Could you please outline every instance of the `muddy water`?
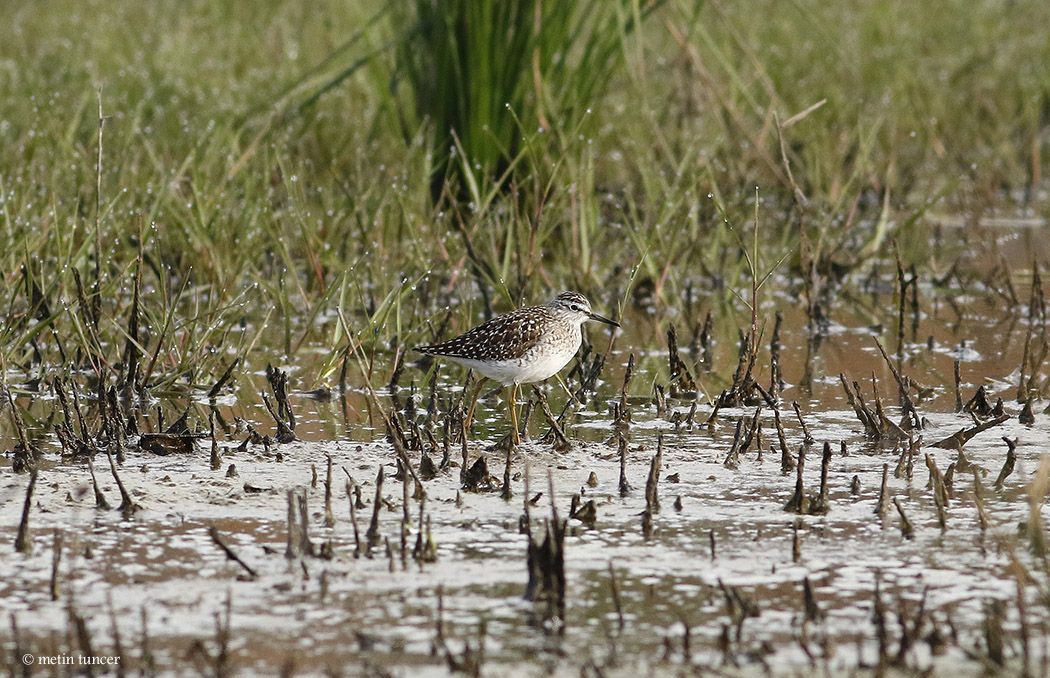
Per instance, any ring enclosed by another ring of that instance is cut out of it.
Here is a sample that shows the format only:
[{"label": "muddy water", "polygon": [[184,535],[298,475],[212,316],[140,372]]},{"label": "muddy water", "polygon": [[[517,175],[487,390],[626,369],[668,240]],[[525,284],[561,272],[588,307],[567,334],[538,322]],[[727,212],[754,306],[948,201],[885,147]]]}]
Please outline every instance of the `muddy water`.
[{"label": "muddy water", "polygon": [[[794,489],[795,473],[782,474],[772,411],[761,411],[764,453],[745,452],[734,470],[724,465],[738,419],[751,420],[754,408],[722,410],[713,426],[702,426],[712,410],[702,395],[691,427],[658,415],[647,393],[666,380],[666,353],[659,344],[669,319],[679,324],[681,345],[693,318],[628,309],[598,396],[570,418],[571,451],[559,453],[536,441],[548,428],[537,415],[531,421],[531,438],[511,458],[513,497],[460,491],[458,448],[451,468],[423,485],[437,561],[420,564],[410,554],[421,527],[413,498],[402,551],[402,483],[394,479],[394,451],[370,424],[368,400],[361,392],[331,404],[295,396],[299,443],[235,450],[243,433],[222,440],[223,469],[211,471],[206,443],[193,456],[130,454],[118,472],[141,509],[128,519],[115,510],[97,510],[86,465],[61,461],[53,448],[38,479],[30,516],[33,553],[16,555],[12,548],[29,479],[6,468],[0,478],[0,542],[4,547],[0,611],[18,627],[18,650],[40,662],[83,653],[71,626],[71,610],[85,619],[95,655],[116,655],[114,622],[127,667],[143,664],[144,637],[160,674],[216,673],[220,625],[229,609],[228,664],[241,675],[300,674],[442,676],[480,656],[481,675],[676,675],[689,667],[790,675],[818,669],[841,675],[878,661],[874,590],[879,579],[890,657],[897,657],[904,625],[921,618],[917,640],[901,656],[902,667],[979,674],[986,662],[989,609],[1001,601],[1008,664],[1019,667],[1023,620],[1036,673],[1046,664],[1050,608],[1037,594],[1047,586],[1046,569],[1030,554],[1023,526],[1033,520],[1027,492],[1050,440],[1050,418],[1039,410],[1031,426],[1018,422],[1017,388],[1027,312],[965,289],[948,294],[926,287],[916,325],[906,315],[902,371],[925,389],[917,406],[926,423],[912,478],[894,476],[901,449],[869,441],[842,393],[839,373],[859,382],[870,404],[873,375],[895,421],[896,387],[873,339],[897,352],[893,295],[859,293],[832,308],[833,325],[819,343],[811,343],[798,302],[772,294],[763,309],[767,342],[774,309],[783,309],[783,418],[789,450],[796,455],[805,436],[789,404],[797,401],[814,443],[806,447],[805,492],[817,492],[822,443],[832,443],[827,515],[798,516],[783,509]],[[573,493],[597,505],[594,527],[570,519],[565,544],[567,593],[564,623],[543,619],[543,606],[525,601],[527,537],[519,529],[525,499],[543,493],[528,509],[537,536],[552,513],[548,477],[559,517],[566,518]],[[973,472],[956,473],[942,530],[922,454],[928,453],[943,474],[959,453],[928,445],[974,423],[970,415],[955,413],[953,362],[959,360],[964,400],[980,385],[1003,400],[1010,420],[971,439],[963,449],[980,476],[986,525],[978,513]],[[617,448],[605,443],[629,352],[638,359],[625,473],[632,491],[621,497]],[[491,474],[502,478],[505,456],[485,449],[506,431],[501,401],[487,398],[468,450],[470,462],[485,454]],[[287,490],[298,487],[308,494],[310,542],[330,555],[287,557]],[[373,513],[377,470],[386,472],[378,521],[382,540],[369,554],[357,549],[344,486],[348,475],[361,486],[363,505],[355,517],[362,540]],[[698,371],[703,390],[715,396],[731,375],[736,347],[727,331],[715,350],[716,371]],[[648,538],[642,532],[646,478],[662,434],[659,506]],[[897,511],[875,515],[884,463],[890,466],[888,489],[912,523],[913,536],[905,539]],[[272,420],[252,404],[231,403],[219,409],[272,433]],[[1017,439],[1017,466],[999,489],[992,486],[1007,455],[1003,436]],[[324,478],[328,456],[333,460],[333,527],[324,527]],[[121,498],[104,459],[95,461],[102,492],[115,507]],[[251,578],[214,545],[209,525],[258,576]],[[461,388],[462,371],[444,368],[438,391],[446,397]],[[56,534],[63,540],[56,601],[50,588]],[[1018,613],[1018,574],[1024,566],[1033,578],[1021,587],[1026,613]],[[808,579],[816,605],[807,621],[803,581]],[[610,335],[592,329],[591,340],[604,352]],[[12,623],[5,623],[0,640],[14,648]],[[562,409],[564,394],[548,389],[555,413]],[[672,409],[685,415],[691,403],[671,400]],[[768,363],[759,367],[760,382],[769,383]],[[193,412],[205,423],[208,410],[199,403]],[[1035,511],[1050,519],[1040,496]]]}]

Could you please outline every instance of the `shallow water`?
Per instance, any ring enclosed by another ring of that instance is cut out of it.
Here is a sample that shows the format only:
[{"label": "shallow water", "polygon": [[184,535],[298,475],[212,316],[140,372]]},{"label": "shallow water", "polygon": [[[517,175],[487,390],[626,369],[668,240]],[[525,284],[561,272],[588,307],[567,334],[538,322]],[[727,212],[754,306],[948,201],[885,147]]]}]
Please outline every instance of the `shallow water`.
[{"label": "shallow water", "polygon": [[[229,600],[231,662],[243,675],[276,674],[283,664],[297,674],[449,675],[449,659],[438,648],[436,615],[441,599],[443,639],[454,661],[462,661],[465,645],[482,652],[481,675],[675,674],[688,667],[789,675],[815,668],[844,674],[878,660],[873,593],[878,576],[886,612],[890,656],[898,653],[902,617],[912,619],[925,595],[921,639],[903,654],[902,665],[979,674],[987,655],[985,627],[991,601],[1003,601],[1007,661],[1019,664],[1021,618],[1017,606],[1020,565],[1034,574],[1022,588],[1033,667],[1046,666],[1050,607],[1038,592],[1047,590],[1046,568],[1028,552],[1022,524],[1033,519],[1027,493],[1050,439],[1050,418],[1038,410],[1034,425],[1019,424],[1016,394],[1026,329],[1024,310],[1001,307],[986,296],[926,290],[916,324],[907,316],[902,372],[925,389],[917,408],[926,421],[912,479],[893,477],[901,450],[867,440],[841,389],[839,373],[858,382],[870,405],[873,374],[885,403],[895,403],[896,386],[873,338],[897,352],[892,294],[860,295],[835,307],[832,326],[818,344],[810,343],[802,310],[788,297],[770,297],[765,310],[784,309],[782,416],[790,453],[796,454],[805,437],[789,403],[796,401],[815,443],[806,447],[805,492],[817,492],[822,443],[831,442],[828,515],[798,516],[783,509],[794,489],[795,473],[782,474],[772,411],[762,410],[763,459],[752,449],[733,470],[724,466],[738,419],[751,420],[754,408],[721,410],[714,427],[701,426],[712,411],[702,393],[691,428],[657,415],[649,393],[666,379],[666,351],[658,348],[670,316],[629,309],[610,356],[597,397],[570,417],[571,450],[561,454],[538,442],[527,442],[511,456],[513,498],[461,491],[457,448],[451,468],[423,485],[438,560],[420,564],[410,554],[420,528],[418,503],[412,499],[402,558],[402,484],[393,478],[396,455],[377,430],[363,389],[329,403],[293,395],[300,442],[236,451],[245,434],[231,424],[239,416],[269,434],[273,422],[252,398],[226,401],[216,409],[232,427],[221,439],[222,470],[210,470],[207,440],[190,456],[131,453],[118,472],[141,509],[132,517],[96,509],[87,466],[58,458],[54,440],[36,487],[31,511],[32,555],[5,552],[0,611],[18,627],[20,650],[37,658],[77,655],[79,646],[70,630],[70,605],[86,619],[95,654],[114,655],[114,618],[129,667],[143,660],[143,612],[156,665],[165,676],[194,672],[218,653],[216,626]],[[594,528],[571,519],[565,545],[567,592],[565,624],[543,620],[543,606],[525,601],[527,536],[518,531],[525,497],[543,493],[529,510],[536,535],[551,515],[549,475],[559,518],[567,517],[573,493],[597,504]],[[1010,420],[971,439],[963,451],[980,470],[987,526],[980,526],[972,473],[956,473],[944,531],[940,528],[922,454],[929,453],[943,474],[959,453],[928,445],[974,423],[969,414],[955,413],[953,361],[959,359],[964,401],[981,385],[1003,400]],[[609,444],[610,415],[630,352],[637,354],[626,474],[633,491],[620,496],[618,450]],[[503,477],[504,453],[485,450],[506,431],[503,403],[494,396],[483,400],[468,450],[470,463],[484,453],[493,476]],[[306,488],[310,513],[309,537],[315,546],[330,543],[332,557],[286,557],[288,488]],[[389,543],[357,557],[345,487],[346,473],[361,485],[364,504],[355,517],[362,539],[372,514],[377,470],[386,469],[379,531]],[[0,480],[0,543],[13,543],[29,476],[11,473],[9,459]],[[646,476],[663,435],[658,512],[649,538],[642,534]],[[718,371],[696,375],[712,398],[724,387],[735,364],[736,344],[726,339],[714,347]],[[875,514],[884,463],[890,465],[889,489],[913,524],[914,538],[905,539],[894,507],[881,518]],[[461,391],[463,371],[443,367],[437,391],[441,410]],[[999,490],[992,487],[1006,456],[1005,436],[1017,440],[1017,466]],[[333,527],[323,527],[324,479],[328,455],[333,460]],[[258,576],[251,580],[210,541],[210,525]],[[722,587],[753,603],[757,613],[739,626]],[[111,505],[121,502],[106,460],[98,457],[95,472]],[[58,601],[50,598],[54,535],[63,539]],[[803,579],[811,584],[820,619],[805,621]],[[565,397],[557,386],[546,388],[555,413],[561,412]],[[207,423],[207,403],[191,403],[191,421]],[[678,315],[680,345],[688,344],[690,318]],[[529,432],[538,439],[548,426],[534,413]],[[605,351],[609,334],[591,329],[596,350]],[[768,363],[769,317],[758,362]],[[424,373],[409,367],[401,383],[420,382]],[[6,624],[0,640],[13,648],[12,624]],[[613,602],[611,569],[615,573],[622,609]],[[1046,497],[1036,497],[1036,511],[1047,521]],[[671,401],[672,409],[686,415],[691,402]],[[769,384],[769,364],[759,364],[759,381]]]},{"label": "shallow water", "polygon": [[[476,638],[478,621],[485,620],[486,675],[531,665],[535,657],[569,674],[587,659],[624,670],[638,661],[647,666],[660,658],[669,639],[673,664],[680,664],[683,622],[690,625],[693,664],[721,665],[716,639],[728,618],[718,583],[737,588],[758,605],[759,617],[745,620],[739,654],[769,644],[765,661],[779,669],[808,665],[797,641],[802,613],[801,580],[808,576],[826,620],[807,627],[815,654],[823,637],[835,652],[828,665],[843,670],[876,658],[870,617],[875,573],[881,571],[883,596],[892,611],[898,595],[913,604],[926,589],[927,607],[943,626],[949,614],[965,648],[976,644],[988,599],[1013,600],[1016,594],[1007,551],[1000,544],[1028,514],[1020,492],[1036,463],[1034,439],[1046,440],[1047,428],[1008,424],[996,433],[1019,436],[1019,467],[1001,492],[987,490],[988,531],[981,532],[965,478],[958,478],[945,533],[939,530],[924,475],[889,482],[915,526],[915,539],[902,539],[896,515],[873,516],[885,453],[853,443],[850,457],[834,456],[829,476],[830,514],[799,518],[782,510],[794,483],[768,454],[761,463],[752,452],[735,472],[722,466],[723,443],[706,433],[669,434],[665,440],[660,510],[651,539],[642,537],[639,516],[652,444],[640,430],[628,458],[628,480],[636,489],[624,499],[618,494],[618,462],[600,444],[581,444],[565,455],[526,444],[513,461],[516,473],[529,464],[533,492],[545,487],[544,472],[552,468],[559,514],[566,515],[570,493],[582,491],[597,504],[598,520],[592,530],[572,520],[565,545],[569,605],[562,637],[530,622],[532,605],[523,601],[526,537],[518,532],[524,481],[514,482],[515,498],[505,503],[496,493],[459,495],[456,471],[427,482],[426,514],[430,516],[439,560],[421,566],[400,560],[400,483],[387,478],[384,494],[398,510],[382,510],[380,529],[393,545],[392,560],[379,547],[372,558],[356,558],[345,496],[337,492],[335,527],[320,528],[323,489],[310,490],[313,542],[332,541],[335,558],[286,559],[285,487],[310,483],[310,464],[324,466],[326,454],[363,484],[366,498],[374,489],[373,472],[391,459],[386,445],[295,443],[281,447],[284,459],[230,452],[240,477],[229,479],[205,469],[201,459],[150,459],[146,470],[126,462],[123,477],[143,509],[127,522],[114,511],[96,512],[83,468],[43,475],[35,499],[33,556],[8,555],[9,573],[0,589],[4,612],[16,614],[24,646],[45,653],[47,632],[65,628],[69,598],[90,619],[98,653],[111,647],[107,597],[111,597],[126,645],[139,634],[139,608],[146,608],[159,666],[181,667],[189,640],[213,637],[212,625],[229,595],[235,663],[253,673],[293,658],[300,672],[322,672],[328,667],[369,662],[391,667],[430,666],[434,675],[445,675],[444,658],[431,656],[438,587],[443,588],[445,633],[451,647]],[[51,603],[48,591],[53,530],[62,531],[67,546],[60,577],[64,600]],[[1002,457],[1002,443],[989,434],[966,446],[970,459],[995,471]],[[255,581],[238,581],[241,571],[210,543],[208,525],[216,525],[234,551],[260,574]],[[16,524],[24,478],[9,476],[2,487],[4,526]],[[610,592],[610,563],[620,585],[626,630],[618,634]],[[934,437],[966,423],[960,415],[933,419],[927,432]],[[1045,630],[1046,609],[1033,604],[1028,623]],[[795,522],[803,545],[798,563],[791,558]],[[932,661],[921,645],[908,658],[918,666]],[[536,520],[550,515],[546,496],[531,511]],[[811,460],[806,485],[815,486],[820,467]],[[943,469],[955,455],[943,450],[935,456]],[[852,476],[860,477],[860,495],[849,494]],[[115,502],[115,486],[106,478],[102,489]],[[357,517],[363,533],[371,507]],[[585,484],[592,470],[599,481],[592,489]],[[419,527],[412,524],[409,549]]]}]

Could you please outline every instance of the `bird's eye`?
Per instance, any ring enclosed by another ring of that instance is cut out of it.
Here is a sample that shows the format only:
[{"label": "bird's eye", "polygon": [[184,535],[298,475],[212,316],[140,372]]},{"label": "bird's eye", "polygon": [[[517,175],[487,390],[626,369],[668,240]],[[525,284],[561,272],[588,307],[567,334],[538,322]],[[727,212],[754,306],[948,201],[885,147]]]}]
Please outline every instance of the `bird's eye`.
[{"label": "bird's eye", "polygon": [[581,309],[578,305],[574,304],[573,304],[571,305],[570,306],[571,310],[579,312]]}]

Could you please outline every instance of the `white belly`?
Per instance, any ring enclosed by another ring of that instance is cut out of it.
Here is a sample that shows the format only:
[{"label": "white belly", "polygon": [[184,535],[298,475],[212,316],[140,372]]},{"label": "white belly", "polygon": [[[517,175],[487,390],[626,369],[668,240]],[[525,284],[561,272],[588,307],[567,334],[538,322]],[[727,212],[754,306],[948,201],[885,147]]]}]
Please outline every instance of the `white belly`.
[{"label": "white belly", "polygon": [[546,380],[564,368],[576,353],[579,347],[578,343],[574,346],[564,346],[552,351],[548,346],[542,351],[537,348],[518,359],[501,361],[485,362],[463,358],[448,358],[460,364],[470,368],[488,378],[499,382],[505,385],[537,382]]}]

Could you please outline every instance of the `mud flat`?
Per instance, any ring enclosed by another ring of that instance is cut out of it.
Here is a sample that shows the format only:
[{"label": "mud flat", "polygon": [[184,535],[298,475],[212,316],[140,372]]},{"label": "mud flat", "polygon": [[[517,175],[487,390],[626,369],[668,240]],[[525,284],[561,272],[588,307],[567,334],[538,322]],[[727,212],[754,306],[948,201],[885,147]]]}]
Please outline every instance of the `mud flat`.
[{"label": "mud flat", "polygon": [[[671,675],[709,667],[730,673],[792,675],[818,669],[844,675],[861,668],[979,672],[1003,662],[1017,669],[1025,659],[1036,674],[1046,665],[1048,609],[1031,521],[1045,515],[1045,505],[1029,502],[1029,488],[1046,480],[1046,418],[1026,427],[1012,417],[956,450],[925,446],[908,456],[908,440],[876,443],[858,433],[854,413],[844,409],[805,414],[810,443],[793,415],[782,414],[786,447],[795,462],[803,449],[805,510],[788,510],[799,475],[783,466],[772,410],[723,409],[715,426],[701,426],[713,408],[697,407],[692,425],[680,421],[692,409],[677,404],[661,418],[637,414],[621,459],[619,445],[599,440],[610,428],[608,418],[585,412],[574,418],[572,445],[561,453],[534,439],[509,455],[472,439],[466,446],[469,470],[484,456],[489,475],[464,480],[460,446],[433,478],[419,481],[399,469],[398,454],[390,443],[300,442],[269,446],[221,444],[222,469],[211,471],[206,443],[185,455],[129,455],[117,471],[137,511],[120,513],[121,493],[107,464],[96,458],[97,486],[112,508],[98,509],[90,473],[83,462],[57,461],[43,465],[36,478],[28,521],[29,553],[7,553],[0,602],[8,619],[4,643],[34,657],[121,656],[128,670],[152,662],[159,673],[446,675],[451,671],[497,675],[633,675],[637,672]],[[7,473],[3,479],[2,539],[10,545],[17,535],[30,475]],[[530,576],[528,525],[537,544],[564,520],[560,566],[534,561],[532,600],[524,599]],[[969,413],[926,416],[923,439],[937,441],[974,424]],[[763,446],[739,447],[734,423],[757,421]],[[823,441],[831,443],[824,498],[820,499]],[[997,482],[1009,449],[1003,438],[1012,439],[1013,472]],[[332,461],[329,524],[325,498],[329,457]],[[936,497],[950,467],[945,505]],[[646,488],[658,453],[657,483]],[[418,474],[420,453],[407,452]],[[440,450],[427,450],[438,467]]]}]

